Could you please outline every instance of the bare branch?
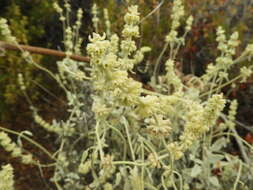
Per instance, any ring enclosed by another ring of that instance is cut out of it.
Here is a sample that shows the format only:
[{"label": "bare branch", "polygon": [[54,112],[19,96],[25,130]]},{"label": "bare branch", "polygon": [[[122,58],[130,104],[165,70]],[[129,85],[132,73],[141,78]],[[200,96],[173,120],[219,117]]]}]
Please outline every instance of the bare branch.
[{"label": "bare branch", "polygon": [[[11,50],[20,51],[18,50],[22,49],[31,53],[41,54],[42,55],[49,55],[59,57],[66,57],[66,53],[61,51],[45,48],[31,46],[25,45],[15,45],[7,42],[1,41],[0,42],[0,48],[4,49],[5,50]],[[70,58],[77,61],[84,62],[89,62],[90,60],[90,58],[88,57],[77,55],[70,55]]]}]

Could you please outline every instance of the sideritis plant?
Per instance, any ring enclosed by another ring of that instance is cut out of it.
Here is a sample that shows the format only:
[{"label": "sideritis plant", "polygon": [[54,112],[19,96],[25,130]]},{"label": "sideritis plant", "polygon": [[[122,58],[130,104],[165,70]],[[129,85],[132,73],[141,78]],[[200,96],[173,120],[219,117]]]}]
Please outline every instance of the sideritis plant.
[{"label": "sideritis plant", "polygon": [[[251,43],[239,57],[235,57],[235,51],[238,46],[238,33],[234,32],[227,40],[224,30],[219,26],[217,30],[217,41],[220,54],[214,62],[208,66],[205,74],[199,77],[191,75],[185,76],[176,69],[175,65],[178,59],[177,54],[191,28],[193,17],[189,16],[186,20],[182,36],[178,31],[185,17],[183,2],[179,0],[173,1],[171,29],[165,37],[165,46],[158,57],[150,84],[152,90],[145,89],[142,84],[130,77],[136,65],[144,62],[144,54],[152,50],[148,47],[138,47],[135,40],[140,37],[139,27],[140,19],[137,5],[130,6],[124,17],[125,24],[121,34],[114,34],[111,30],[108,16],[106,33],[94,33],[89,37],[90,43],[85,47],[90,58],[90,63],[78,62],[70,59],[71,54],[80,53],[81,41],[78,34],[82,13],[80,9],[77,14],[77,21],[73,27],[69,25],[68,19],[71,8],[69,3],[65,0],[64,10],[56,4],[54,5],[64,25],[64,42],[67,56],[64,60],[57,62],[58,73],[54,74],[34,62],[28,52],[23,52],[23,56],[28,62],[40,67],[53,77],[64,90],[68,104],[68,118],[64,120],[56,119],[49,123],[40,116],[38,109],[31,104],[35,122],[47,130],[58,135],[57,141],[59,148],[54,154],[40,147],[54,162],[55,172],[51,180],[59,190],[66,189],[103,189],[107,190],[116,189],[122,190],[167,189],[227,189],[232,187],[229,181],[233,179],[233,189],[249,189],[253,187],[252,180],[252,159],[248,154],[252,147],[240,138],[235,129],[235,117],[237,106],[236,101],[230,102],[221,92],[222,88],[239,80],[244,81],[252,74],[252,67],[242,67],[240,75],[233,79],[229,79],[229,69],[235,64],[252,56],[253,52]],[[240,146],[242,157],[236,157],[223,149],[230,143],[229,136],[234,136]],[[165,51],[170,51],[165,64],[165,73],[159,76],[156,70],[160,64]],[[0,140],[1,145],[13,155],[14,149],[18,150],[15,144],[10,145],[11,140]],[[31,163],[42,166],[37,159],[29,156],[29,161],[23,158],[28,156],[20,151],[18,155],[24,163]],[[5,31],[6,37],[15,43],[15,38],[11,37],[5,20],[1,19],[1,28]],[[96,5],[92,11],[94,15],[93,22],[96,30],[99,19]],[[22,75],[18,75],[21,87],[27,97],[25,84]],[[226,116],[222,111],[226,103],[230,104],[229,112]],[[7,138],[6,132],[13,132],[1,127],[3,137]],[[25,138],[35,144],[25,133],[19,136]],[[213,172],[219,170],[219,175]]]}]

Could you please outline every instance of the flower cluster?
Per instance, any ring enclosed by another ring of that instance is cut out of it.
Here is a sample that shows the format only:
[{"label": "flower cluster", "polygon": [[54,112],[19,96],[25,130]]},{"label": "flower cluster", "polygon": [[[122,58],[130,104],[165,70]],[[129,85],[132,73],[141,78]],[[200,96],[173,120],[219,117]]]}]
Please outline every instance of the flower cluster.
[{"label": "flower cluster", "polygon": [[63,24],[64,28],[64,42],[66,55],[69,56],[73,53],[79,54],[81,53],[80,48],[81,44],[83,40],[79,35],[79,31],[81,26],[81,21],[83,17],[83,13],[82,9],[78,9],[76,17],[77,17],[77,19],[74,26],[70,26],[68,20],[71,18],[69,18],[71,11],[71,6],[67,0],[66,2],[65,0],[64,5],[66,12],[66,17],[62,8],[55,2],[53,5],[53,6],[56,11],[60,16],[60,20]]},{"label": "flower cluster", "polygon": [[183,151],[180,145],[176,142],[171,142],[173,143],[168,144],[166,148],[167,148],[170,153],[170,156],[173,158],[171,159],[178,160],[184,155],[183,152]]},{"label": "flower cluster", "polygon": [[146,96],[140,97],[139,100],[138,106],[135,111],[141,118],[146,118],[151,116],[156,113],[160,110],[160,105],[159,98],[155,96],[148,95]]},{"label": "flower cluster", "polygon": [[91,160],[87,160],[86,162],[80,164],[78,168],[78,172],[85,175],[86,174],[91,170],[92,164]]},{"label": "flower cluster", "polygon": [[55,120],[52,121],[52,124],[51,124],[47,122],[42,118],[38,114],[35,110],[34,114],[34,118],[35,122],[45,129],[50,132],[53,132],[61,136],[61,135],[66,136],[72,136],[75,131],[75,129],[74,126],[76,125],[69,120],[65,121],[67,122],[61,121],[61,123],[60,123]]},{"label": "flower cluster", "polygon": [[[178,143],[178,149],[184,152],[185,151],[190,148],[192,144],[196,141],[204,134],[209,131],[210,127],[214,125],[225,105],[225,101],[221,95],[213,95],[208,101],[206,106],[204,107],[200,104],[196,102],[193,102],[189,105],[190,109],[185,119],[186,121],[183,134],[179,137],[180,141]],[[179,156],[175,156],[175,157],[180,158]]]},{"label": "flower cluster", "polygon": [[220,124],[220,128],[221,126],[223,129],[230,128],[228,129],[233,129],[235,126],[235,121],[236,117],[235,119],[237,113],[238,103],[236,100],[233,100],[230,104],[229,108],[229,112],[227,118],[225,118],[225,122]]},{"label": "flower cluster", "polygon": [[22,91],[25,91],[26,89],[26,85],[25,85],[23,76],[20,72],[18,75],[18,82]]},{"label": "flower cluster", "polygon": [[61,22],[65,23],[64,22],[66,21],[66,18],[63,14],[63,9],[55,2],[54,4],[53,2],[53,7],[58,14],[60,14],[60,18],[59,18]]},{"label": "flower cluster", "polygon": [[2,34],[6,40],[8,42],[15,43],[17,42],[16,38],[12,36],[11,32],[7,23],[7,20],[3,18],[0,18],[0,34]]},{"label": "flower cluster", "polygon": [[13,169],[11,165],[9,164],[2,166],[2,170],[0,172],[0,189],[3,190],[14,190],[14,182]]},{"label": "flower cluster", "polygon": [[189,16],[186,22],[186,24],[185,31],[188,32],[190,31],[193,23],[193,16]]},{"label": "flower cluster", "polygon": [[[172,13],[171,15],[172,21],[171,30],[167,36],[166,37],[165,41],[171,43],[178,42],[180,39],[176,36],[178,36],[178,34],[177,30],[180,25],[180,21],[185,14],[184,9],[184,8],[183,4],[181,0],[175,0],[173,3]],[[190,17],[187,23],[187,30],[188,30],[191,24],[192,20],[192,18]]]},{"label": "flower cluster", "polygon": [[203,121],[205,125],[207,125],[209,127],[213,126],[218,117],[220,113],[223,109],[225,105],[226,102],[222,95],[213,95],[207,102],[207,104],[204,109],[203,116],[204,121]]},{"label": "flower cluster", "polygon": [[237,100],[233,100],[230,105],[230,109],[228,115],[228,119],[232,121],[236,120],[235,119],[235,118],[237,111],[238,104]]},{"label": "flower cluster", "polygon": [[167,83],[168,85],[172,85],[172,86],[174,89],[174,91],[181,91],[183,86],[181,79],[176,75],[174,67],[174,61],[170,59],[168,60],[167,60],[165,64],[166,68],[166,77]]},{"label": "flower cluster", "polygon": [[44,120],[35,112],[34,114],[34,118],[35,122],[47,130],[47,131],[56,133],[60,134],[61,132],[61,128],[54,126],[50,124]]},{"label": "flower cluster", "polygon": [[121,49],[123,57],[123,58],[127,58],[132,52],[136,51],[137,48],[134,41],[133,42],[132,38],[137,37],[139,37],[139,28],[138,23],[140,19],[139,14],[137,10],[138,7],[136,6],[132,6],[128,8],[128,12],[129,11],[125,16],[124,19],[125,23],[124,28],[122,32],[122,36],[125,38],[121,43]]},{"label": "flower cluster", "polygon": [[148,159],[151,164],[152,167],[157,168],[161,168],[161,165],[159,161],[158,157],[156,153],[152,153],[148,155]]},{"label": "flower cluster", "polygon": [[246,82],[247,78],[251,76],[253,72],[251,68],[246,68],[248,67],[243,66],[240,70],[242,77],[241,83],[242,83]]},{"label": "flower cluster", "polygon": [[8,135],[4,132],[0,132],[0,145],[8,152],[10,152],[12,157],[16,158],[17,157],[21,158],[21,162],[25,164],[30,164],[34,162],[34,161],[31,154],[23,154],[23,150],[19,147],[13,142],[11,140]]},{"label": "flower cluster", "polygon": [[118,105],[128,105],[135,104],[139,101],[139,97],[142,89],[141,84],[128,77],[127,70],[131,70],[136,62],[141,61],[143,57],[143,53],[150,49],[144,48],[137,53],[135,59],[127,57],[136,50],[136,46],[134,41],[131,39],[134,37],[138,37],[139,33],[137,24],[139,21],[139,14],[137,11],[137,6],[133,6],[129,8],[129,13],[126,14],[125,19],[126,24],[125,24],[123,32],[122,32],[125,39],[121,41],[121,52],[118,52],[119,48],[118,47],[119,43],[117,35],[112,35],[111,40],[106,40],[106,35],[101,36],[101,35],[94,33],[92,38],[89,38],[91,43],[87,47],[87,51],[91,58],[91,64],[93,68],[91,75],[93,79],[94,83],[94,88],[100,96],[104,100],[99,100],[99,98],[95,98],[93,109],[99,111],[95,113],[100,115],[101,111],[101,107],[107,109],[112,106],[115,107]]},{"label": "flower cluster", "polygon": [[251,55],[253,55],[253,44],[248,44],[245,50],[245,53]]},{"label": "flower cluster", "polygon": [[98,24],[99,20],[98,15],[98,9],[96,4],[93,4],[92,11],[93,18],[92,19],[93,25],[95,29],[96,33],[98,30]]},{"label": "flower cluster", "polygon": [[164,120],[163,115],[155,115],[155,117],[150,119],[146,119],[147,126],[147,130],[152,136],[159,137],[168,137],[171,131],[171,123],[169,119],[165,119]]},{"label": "flower cluster", "polygon": [[180,19],[182,19],[182,18],[185,14],[184,8],[182,0],[175,0],[173,3],[171,18],[172,18],[172,27],[171,25],[172,30],[176,30],[180,25]]},{"label": "flower cluster", "polygon": [[215,83],[219,84],[223,82],[224,80],[228,81],[228,71],[234,63],[233,56],[235,54],[235,50],[236,48],[239,44],[238,37],[239,37],[238,32],[235,32],[231,35],[229,40],[226,40],[225,32],[223,28],[219,26],[216,33],[217,35],[216,41],[218,42],[218,46],[217,48],[221,51],[221,55],[220,56],[216,58],[216,64],[210,64],[208,65],[206,74],[202,76],[203,80],[206,84],[213,80],[213,86]]},{"label": "flower cluster", "polygon": [[109,18],[108,9],[104,8],[103,12],[104,14],[105,24],[106,30],[106,34],[109,38],[111,35],[111,24]]}]

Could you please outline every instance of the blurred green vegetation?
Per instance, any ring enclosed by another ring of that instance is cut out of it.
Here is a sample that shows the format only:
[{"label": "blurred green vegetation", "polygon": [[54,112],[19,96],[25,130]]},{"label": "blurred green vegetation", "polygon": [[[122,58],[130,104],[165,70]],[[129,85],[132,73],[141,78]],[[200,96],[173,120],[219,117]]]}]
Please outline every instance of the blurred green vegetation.
[{"label": "blurred green vegetation", "polygon": [[[34,46],[63,50],[62,38],[62,27],[57,14],[53,8],[53,2],[58,2],[58,0],[42,0],[44,1],[36,0],[32,1],[26,0],[18,1],[0,0],[0,17],[6,18],[13,35],[17,38],[18,43]],[[32,100],[38,100],[40,95],[39,90],[41,90],[40,86],[44,86],[42,88],[55,90],[55,85],[50,85],[51,81],[47,75],[23,60],[20,53],[15,51],[2,52],[5,54],[0,57],[0,119],[2,122],[6,121],[10,122],[13,118],[13,114],[17,111],[16,107],[19,101],[23,102],[24,99],[19,98],[22,94],[17,81],[17,74],[21,72],[24,76],[26,84],[28,88],[29,95]],[[87,43],[88,30],[90,17],[89,18],[90,1],[83,2],[73,1],[73,10],[82,7],[84,10],[84,27],[80,33],[84,36],[84,43]],[[56,70],[56,65],[55,63],[58,58],[47,56],[43,56],[36,54],[32,54],[34,61],[54,71]],[[75,15],[71,15],[74,23]],[[0,36],[0,40],[4,40],[2,36]]]},{"label": "blurred green vegetation", "polygon": [[[19,52],[10,51],[5,53],[0,59],[1,76],[0,81],[0,95],[1,99],[0,106],[0,115],[1,121],[5,121],[9,117],[11,117],[11,113],[13,106],[17,101],[18,97],[21,93],[19,86],[17,82],[17,74],[22,72],[27,80],[29,89],[33,90],[34,86],[31,80],[40,80],[40,76],[38,74],[35,78],[34,73],[35,68],[24,61],[21,57]],[[27,7],[29,3],[24,1],[17,3],[13,1],[1,1],[0,16],[8,19],[9,25],[13,35],[17,37],[18,43],[25,44],[29,44],[34,42],[32,41],[37,41],[44,32],[43,25],[37,21],[37,25],[35,20],[42,16],[42,14],[49,14],[53,10],[47,9],[48,2],[44,1],[41,4],[41,8],[45,7],[43,11],[48,11],[43,13],[42,10],[38,11],[39,7],[37,6],[31,6],[32,3],[30,3],[31,8]],[[37,55],[32,56],[36,62],[41,62],[41,56]],[[38,95],[36,93],[32,93],[32,99]],[[37,15],[34,18],[29,15]],[[0,40],[4,40],[1,36]]]}]

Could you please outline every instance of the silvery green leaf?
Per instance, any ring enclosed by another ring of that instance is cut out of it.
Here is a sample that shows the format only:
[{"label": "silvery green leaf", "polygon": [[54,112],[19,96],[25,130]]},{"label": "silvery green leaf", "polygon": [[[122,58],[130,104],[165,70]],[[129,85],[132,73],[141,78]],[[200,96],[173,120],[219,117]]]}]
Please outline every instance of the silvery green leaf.
[{"label": "silvery green leaf", "polygon": [[98,151],[94,151],[92,154],[92,160],[97,160],[98,158]]},{"label": "silvery green leaf", "polygon": [[[22,144],[21,138],[23,135],[25,136],[25,135],[27,135],[27,136],[33,136],[33,134],[30,131],[27,131],[27,130],[23,131],[19,135],[17,140],[17,144],[19,145],[19,147],[22,147],[24,145]],[[24,134],[26,134],[24,135]]]},{"label": "silvery green leaf", "polygon": [[132,189],[131,185],[128,180],[126,180],[124,186],[124,190],[131,190]]},{"label": "silvery green leaf", "polygon": [[220,163],[219,163],[221,167],[224,167],[230,165],[230,163],[226,161],[220,161]]},{"label": "silvery green leaf", "polygon": [[227,143],[227,142],[226,138],[223,137],[217,140],[212,144],[211,149],[213,151],[218,151],[222,149],[220,148],[226,147]]},{"label": "silvery green leaf", "polygon": [[187,97],[188,97],[192,100],[197,100],[199,97],[199,93],[200,93],[198,89],[190,88],[187,90]]},{"label": "silvery green leaf", "polygon": [[84,151],[82,155],[81,162],[84,162],[86,159],[87,158],[89,149],[88,149]]},{"label": "silvery green leaf", "polygon": [[20,138],[20,135],[17,140],[17,145],[22,148],[23,146],[22,142]]},{"label": "silvery green leaf", "polygon": [[29,136],[33,136],[32,132],[25,130],[26,131],[21,131],[23,132],[21,133]]},{"label": "silvery green leaf", "polygon": [[190,147],[189,151],[190,149],[191,154],[191,158],[190,159],[192,160],[197,157],[198,157],[198,156],[200,149],[200,143],[198,142],[194,142],[194,144]]},{"label": "silvery green leaf", "polygon": [[190,153],[189,158],[190,160],[194,160],[195,159],[195,155],[191,154]]},{"label": "silvery green leaf", "polygon": [[202,172],[202,168],[198,165],[196,164],[191,170],[190,176],[192,177],[196,177]]},{"label": "silvery green leaf", "polygon": [[120,186],[121,180],[122,178],[120,173],[119,172],[116,174],[116,178],[114,187],[118,186],[119,184]]},{"label": "silvery green leaf", "polygon": [[209,182],[216,187],[220,187],[219,181],[218,181],[217,177],[213,176],[211,177],[209,177]]},{"label": "silvery green leaf", "polygon": [[191,160],[200,165],[204,162],[203,161],[197,158],[193,158],[195,159]]},{"label": "silvery green leaf", "polygon": [[207,153],[208,162],[214,164],[218,161],[222,161],[220,160],[224,159],[224,155],[220,154],[215,154],[209,151]]}]

